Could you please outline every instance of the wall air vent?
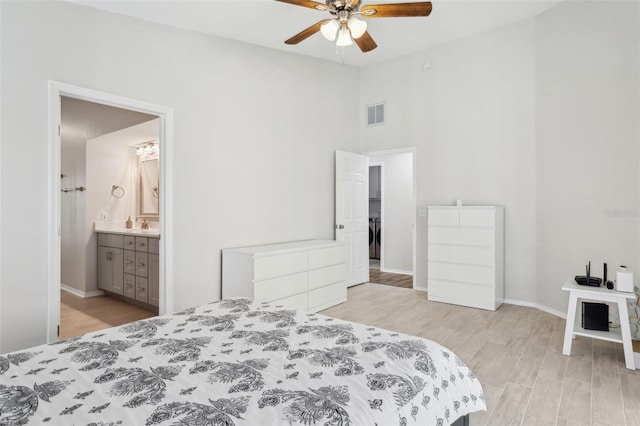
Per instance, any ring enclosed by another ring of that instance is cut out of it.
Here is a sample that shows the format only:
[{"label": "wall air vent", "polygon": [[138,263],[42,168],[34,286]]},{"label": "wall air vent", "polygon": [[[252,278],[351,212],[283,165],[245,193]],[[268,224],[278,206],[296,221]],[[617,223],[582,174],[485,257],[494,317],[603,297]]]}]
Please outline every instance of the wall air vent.
[{"label": "wall air vent", "polygon": [[385,103],[380,103],[367,106],[367,126],[381,125],[385,123]]}]

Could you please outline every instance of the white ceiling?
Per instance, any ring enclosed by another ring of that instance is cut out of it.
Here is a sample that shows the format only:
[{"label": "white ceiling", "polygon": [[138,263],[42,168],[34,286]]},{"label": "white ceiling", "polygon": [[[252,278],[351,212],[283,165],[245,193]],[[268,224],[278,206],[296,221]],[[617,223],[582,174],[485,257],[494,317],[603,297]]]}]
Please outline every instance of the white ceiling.
[{"label": "white ceiling", "polygon": [[157,118],[156,116],[81,100],[63,96],[61,99],[61,134],[63,144],[67,142],[74,143],[83,143],[88,139],[100,136]]},{"label": "white ceiling", "polygon": [[[67,0],[80,4],[149,21],[262,46],[357,66],[364,66],[425,49],[432,46],[452,41],[535,16],[559,2],[543,0],[509,0],[495,1],[473,0],[462,1],[452,0],[433,1],[433,11],[429,17],[368,19],[369,31],[378,45],[377,49],[365,54],[361,53],[356,45],[338,49],[318,33],[296,46],[285,45],[283,41],[318,21],[329,17],[329,13],[269,0],[180,0],[176,1],[152,0],[119,1],[109,0]],[[397,3],[410,0],[364,0],[362,4]]]}]

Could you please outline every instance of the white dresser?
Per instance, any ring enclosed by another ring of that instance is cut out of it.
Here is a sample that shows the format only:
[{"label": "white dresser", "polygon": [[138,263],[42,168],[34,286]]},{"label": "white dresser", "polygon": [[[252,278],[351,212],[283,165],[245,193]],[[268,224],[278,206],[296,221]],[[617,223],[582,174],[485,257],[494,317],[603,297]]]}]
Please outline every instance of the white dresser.
[{"label": "white dresser", "polygon": [[428,300],[450,303],[491,310],[495,310],[502,304],[504,297],[504,208],[500,206],[430,206],[428,210]]},{"label": "white dresser", "polygon": [[259,301],[270,302],[308,312],[316,312],[347,300],[346,277],[346,253],[343,243],[331,240],[309,240],[294,242],[248,247],[226,249],[222,250],[222,297],[249,297]]}]

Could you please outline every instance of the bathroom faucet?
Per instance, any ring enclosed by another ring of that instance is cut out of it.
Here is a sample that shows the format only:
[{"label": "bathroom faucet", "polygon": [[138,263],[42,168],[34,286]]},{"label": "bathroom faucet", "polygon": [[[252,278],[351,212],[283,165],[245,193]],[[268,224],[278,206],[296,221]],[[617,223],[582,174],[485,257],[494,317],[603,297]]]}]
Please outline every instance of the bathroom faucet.
[{"label": "bathroom faucet", "polygon": [[143,230],[147,230],[149,229],[149,225],[146,221],[146,217],[138,217],[136,220],[136,221],[141,218],[143,219],[143,223],[141,225],[141,229]]}]

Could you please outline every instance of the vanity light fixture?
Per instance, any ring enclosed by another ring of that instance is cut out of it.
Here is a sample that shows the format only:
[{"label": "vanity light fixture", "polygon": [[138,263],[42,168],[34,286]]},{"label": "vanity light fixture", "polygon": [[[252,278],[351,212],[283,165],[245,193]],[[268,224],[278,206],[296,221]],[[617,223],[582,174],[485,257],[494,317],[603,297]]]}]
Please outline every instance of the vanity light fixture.
[{"label": "vanity light fixture", "polygon": [[136,150],[136,154],[139,156],[154,154],[159,152],[159,148],[158,143],[154,142],[144,143],[146,144],[139,146]]}]

